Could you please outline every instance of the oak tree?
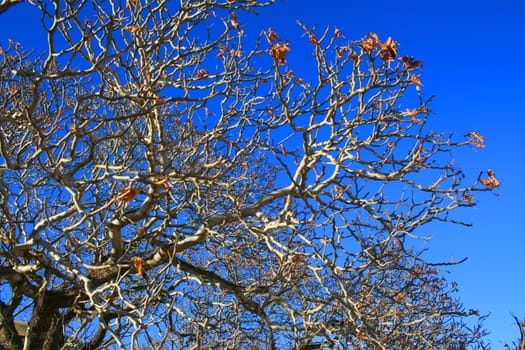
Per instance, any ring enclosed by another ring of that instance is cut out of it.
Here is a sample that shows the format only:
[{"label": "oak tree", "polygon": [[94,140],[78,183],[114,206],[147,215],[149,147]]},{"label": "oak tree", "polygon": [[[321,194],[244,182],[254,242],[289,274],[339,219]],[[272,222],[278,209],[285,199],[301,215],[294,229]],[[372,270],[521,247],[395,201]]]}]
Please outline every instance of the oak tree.
[{"label": "oak tree", "polygon": [[[314,29],[299,22],[295,29],[303,33],[302,41],[290,41],[268,21],[260,36],[249,35],[251,18],[257,11],[263,19],[268,0],[186,0],[176,1],[112,0],[35,0],[15,6],[34,6],[42,13],[36,32],[47,40],[30,48],[12,39],[0,45],[0,339],[4,347],[16,349],[138,349],[142,348],[191,349],[462,349],[483,347],[483,330],[476,321],[478,312],[464,308],[456,296],[456,286],[445,279],[439,263],[425,261],[426,225],[436,222],[463,223],[451,213],[457,208],[475,206],[475,193],[500,186],[493,170],[468,180],[450,155],[461,147],[484,147],[483,137],[475,131],[459,137],[432,131],[427,121],[431,114],[423,89],[422,61],[399,53],[397,41],[372,34],[352,41],[339,28]],[[309,57],[294,57],[294,46],[310,49]],[[2,17],[18,1],[1,1]]]}]

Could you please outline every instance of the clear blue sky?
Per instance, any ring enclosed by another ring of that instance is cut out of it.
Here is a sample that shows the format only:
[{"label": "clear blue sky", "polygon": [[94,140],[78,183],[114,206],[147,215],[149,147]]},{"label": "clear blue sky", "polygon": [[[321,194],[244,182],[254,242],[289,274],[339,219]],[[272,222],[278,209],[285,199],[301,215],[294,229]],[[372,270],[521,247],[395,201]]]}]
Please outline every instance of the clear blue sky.
[{"label": "clear blue sky", "polygon": [[[519,334],[510,313],[525,319],[524,289],[525,252],[524,206],[525,192],[523,184],[525,171],[523,149],[525,138],[525,117],[522,107],[525,95],[525,0],[486,1],[482,0],[399,0],[356,1],[352,0],[279,0],[273,7],[261,11],[260,17],[247,25],[262,28],[273,27],[282,38],[296,38],[301,33],[294,20],[301,19],[306,25],[336,25],[348,39],[357,39],[371,31],[378,33],[383,40],[390,36],[400,43],[400,53],[424,60],[423,79],[425,96],[437,95],[431,106],[436,114],[432,119],[432,128],[442,131],[454,131],[458,137],[470,131],[478,131],[486,138],[487,148],[457,154],[457,163],[475,177],[482,170],[492,168],[503,185],[497,192],[499,196],[487,194],[478,197],[478,206],[461,212],[461,217],[474,225],[470,228],[450,226],[432,233],[434,238],[430,243],[433,258],[448,261],[452,255],[457,260],[468,257],[464,264],[450,269],[449,279],[459,282],[462,300],[467,308],[478,308],[482,314],[491,313],[486,323],[494,349],[503,348],[501,341],[514,341]],[[35,34],[28,30],[28,21],[32,21],[28,5],[17,5],[0,17],[0,39],[3,43],[8,36],[30,44]],[[294,43],[292,39],[291,47],[304,45],[305,41]]]}]

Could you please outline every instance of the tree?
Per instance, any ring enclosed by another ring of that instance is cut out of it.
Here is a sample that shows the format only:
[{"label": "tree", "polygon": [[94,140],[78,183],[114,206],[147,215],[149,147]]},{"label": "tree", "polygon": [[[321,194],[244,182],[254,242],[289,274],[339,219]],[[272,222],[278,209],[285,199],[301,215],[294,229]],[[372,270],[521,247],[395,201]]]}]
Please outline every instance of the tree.
[{"label": "tree", "polygon": [[513,342],[512,346],[507,343],[504,344],[505,349],[510,350],[525,350],[525,323],[524,321],[520,321],[516,316],[513,316],[517,326],[518,326],[520,333],[520,338],[517,342]]},{"label": "tree", "polygon": [[429,100],[422,97],[420,75],[421,61],[398,55],[397,44],[391,37],[384,41],[372,33],[357,41],[347,40],[339,29],[318,32],[299,22],[299,29],[305,32],[304,44],[312,50],[310,74],[294,73],[291,64],[293,46],[269,26],[255,41],[245,37],[250,15],[272,1],[250,0],[182,0],[177,5],[164,1],[38,1],[31,2],[40,10],[48,47],[28,49],[14,41],[0,48],[0,161],[1,263],[0,338],[6,347],[32,349],[172,348],[177,349],[364,349],[462,349],[483,347],[481,325],[467,321],[478,312],[465,309],[455,295],[456,286],[445,279],[437,264],[424,260],[424,226],[434,222],[465,224],[450,214],[454,209],[473,206],[475,192],[491,190],[500,184],[491,170],[468,182],[450,154],[461,147],[484,147],[482,135],[474,131],[461,140],[429,130]]}]

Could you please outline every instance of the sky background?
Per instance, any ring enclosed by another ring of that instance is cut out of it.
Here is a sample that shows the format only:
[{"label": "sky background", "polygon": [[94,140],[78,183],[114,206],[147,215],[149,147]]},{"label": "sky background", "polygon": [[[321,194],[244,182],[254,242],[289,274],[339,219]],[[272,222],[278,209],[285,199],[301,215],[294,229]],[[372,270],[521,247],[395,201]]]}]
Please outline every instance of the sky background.
[{"label": "sky background", "polygon": [[[518,338],[519,333],[511,314],[525,319],[524,289],[525,254],[524,204],[524,160],[525,125],[523,107],[525,100],[525,0],[501,0],[497,2],[482,0],[369,1],[339,0],[278,0],[274,6],[263,10],[257,18],[245,24],[241,15],[238,21],[255,29],[273,27],[282,38],[290,39],[292,54],[307,44],[295,22],[298,18],[307,25],[322,28],[329,25],[339,28],[347,39],[359,39],[369,32],[376,32],[383,41],[389,36],[399,42],[399,55],[410,55],[424,61],[422,80],[425,97],[436,96],[430,106],[435,113],[430,120],[430,127],[438,131],[452,131],[459,137],[470,131],[479,131],[486,139],[487,148],[467,150],[456,153],[457,164],[474,177],[488,168],[493,169],[502,184],[496,195],[488,193],[477,196],[477,206],[462,211],[458,216],[474,225],[470,227],[445,226],[434,232],[430,245],[432,259],[448,261],[469,257],[464,264],[449,269],[448,278],[459,283],[461,297],[466,308],[478,308],[482,314],[491,313],[485,324],[491,334],[489,338],[494,349],[503,348],[502,342],[512,342]],[[0,17],[0,40],[3,44],[9,36],[26,43],[34,42],[36,38],[30,28],[38,19],[27,3],[14,7]]]}]

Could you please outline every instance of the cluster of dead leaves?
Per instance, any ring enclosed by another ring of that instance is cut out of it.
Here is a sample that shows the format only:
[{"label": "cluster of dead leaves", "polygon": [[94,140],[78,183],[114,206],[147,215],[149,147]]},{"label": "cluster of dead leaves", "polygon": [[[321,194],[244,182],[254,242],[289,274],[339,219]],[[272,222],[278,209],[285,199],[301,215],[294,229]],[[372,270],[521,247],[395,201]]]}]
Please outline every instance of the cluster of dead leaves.
[{"label": "cluster of dead leaves", "polygon": [[495,187],[499,187],[501,184],[497,179],[493,170],[489,169],[487,170],[488,178],[486,179],[480,179],[480,181],[484,186]]},{"label": "cluster of dead leaves", "polygon": [[469,137],[469,139],[467,142],[477,147],[481,148],[485,148],[485,140],[483,136],[478,132],[476,131],[472,131],[474,132],[470,132],[464,135],[465,137]]},{"label": "cluster of dead leaves", "polygon": [[394,60],[398,53],[397,46],[399,44],[390,37],[389,36],[385,42],[380,41],[378,36],[376,33],[370,32],[361,40],[359,45],[363,51],[367,54],[371,54],[375,49],[379,50],[379,54],[382,59],[386,61],[390,61]]},{"label": "cluster of dead leaves", "polygon": [[286,64],[286,56],[290,49],[287,42],[283,43],[279,36],[274,32],[271,27],[266,34],[267,39],[271,46],[269,53],[279,64]]}]

